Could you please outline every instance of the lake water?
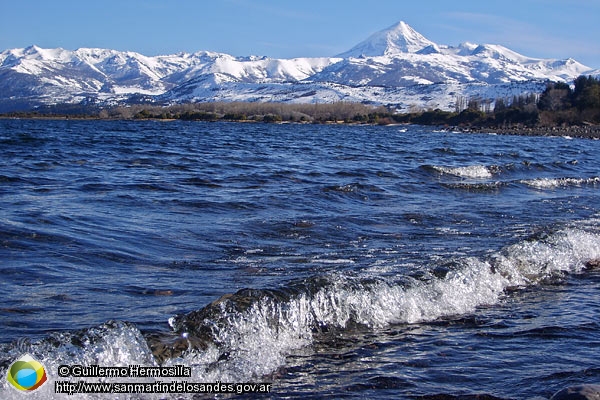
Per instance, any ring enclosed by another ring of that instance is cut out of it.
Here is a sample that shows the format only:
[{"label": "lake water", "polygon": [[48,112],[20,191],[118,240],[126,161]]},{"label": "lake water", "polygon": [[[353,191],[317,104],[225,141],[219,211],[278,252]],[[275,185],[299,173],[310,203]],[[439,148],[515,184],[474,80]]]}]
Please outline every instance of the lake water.
[{"label": "lake water", "polygon": [[[301,125],[179,122],[0,120],[0,372],[4,378],[10,364],[27,352],[44,365],[50,382],[27,398],[54,398],[59,365],[141,366],[190,366],[189,382],[263,382],[272,384],[270,398],[468,398],[480,393],[503,399],[543,399],[567,385],[600,382],[600,270],[584,267],[589,260],[600,258],[600,141],[554,137],[525,137],[444,132],[429,127]],[[193,395],[86,395],[58,398],[189,398]],[[147,379],[68,378],[72,381],[153,382]],[[20,396],[3,377],[0,398]]]}]

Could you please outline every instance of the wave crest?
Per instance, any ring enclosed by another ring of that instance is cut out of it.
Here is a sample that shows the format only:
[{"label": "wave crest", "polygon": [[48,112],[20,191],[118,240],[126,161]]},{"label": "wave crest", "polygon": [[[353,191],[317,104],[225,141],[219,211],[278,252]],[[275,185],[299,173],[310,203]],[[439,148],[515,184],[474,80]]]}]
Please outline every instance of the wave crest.
[{"label": "wave crest", "polygon": [[495,173],[499,172],[499,167],[495,166],[475,165],[469,166],[454,167],[440,166],[432,166],[431,168],[437,172],[443,174],[451,175],[462,178],[473,179],[487,179],[492,178]]},{"label": "wave crest", "polygon": [[[135,325],[122,322],[110,322],[97,327],[70,333],[55,334],[36,343],[21,342],[3,346],[0,366],[4,369],[25,351],[40,359],[48,369],[55,371],[60,364],[105,365],[166,365],[185,364],[193,367],[191,380],[208,382],[215,380],[238,382],[261,378],[274,373],[286,363],[286,357],[330,336],[357,329],[377,330],[395,324],[411,324],[474,313],[478,307],[496,304],[518,288],[542,284],[550,279],[600,266],[600,234],[593,223],[588,229],[570,227],[549,233],[544,233],[509,246],[485,258],[470,257],[458,258],[430,268],[423,274],[416,276],[399,275],[393,278],[375,275],[371,272],[352,275],[339,272],[292,282],[277,289],[245,289],[224,296],[205,307],[170,319],[171,331],[141,333]],[[1,387],[0,395],[11,388]]]},{"label": "wave crest", "polygon": [[172,335],[187,339],[189,347],[175,356],[185,357],[199,350],[212,349],[212,365],[221,363],[220,372],[241,365],[254,365],[253,357],[259,355],[261,362],[260,374],[283,364],[286,355],[311,344],[320,335],[351,329],[360,326],[377,329],[396,324],[423,322],[475,312],[478,307],[495,304],[515,288],[536,285],[550,278],[583,271],[588,261],[600,258],[600,236],[596,233],[570,228],[546,236],[523,241],[508,247],[486,259],[472,258],[459,259],[420,278],[407,278],[395,282],[379,277],[344,275],[340,273],[297,282],[277,290],[261,290],[245,289],[223,297],[200,310],[171,318]]}]

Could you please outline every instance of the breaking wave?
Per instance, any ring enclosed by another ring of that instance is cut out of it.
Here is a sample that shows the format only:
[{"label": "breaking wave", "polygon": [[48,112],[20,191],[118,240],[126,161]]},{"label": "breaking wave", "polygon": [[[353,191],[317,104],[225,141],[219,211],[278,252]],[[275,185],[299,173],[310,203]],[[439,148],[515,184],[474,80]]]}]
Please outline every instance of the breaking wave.
[{"label": "breaking wave", "polygon": [[[213,381],[238,382],[267,378],[285,364],[286,357],[310,346],[332,334],[338,334],[358,328],[375,330],[396,324],[412,324],[474,313],[478,307],[496,304],[515,290],[539,284],[596,266],[591,260],[600,259],[600,235],[594,222],[587,226],[569,227],[536,236],[509,246],[484,258],[467,257],[448,260],[443,264],[429,266],[426,273],[415,276],[398,274],[394,280],[368,272],[351,274],[336,273],[295,281],[276,289],[246,289],[224,296],[203,308],[186,314],[176,315],[169,320],[170,330],[143,333],[134,324],[112,321],[97,327],[74,332],[54,333],[39,342],[19,341],[1,347],[0,367],[5,371],[12,361],[25,353],[30,353],[45,365],[52,381],[59,365],[66,364],[125,366],[133,364],[146,365],[169,365],[184,364],[192,367],[193,375],[190,381],[209,382]],[[30,398],[52,398],[53,385],[47,385]],[[0,393],[4,398],[10,390],[5,380]]]},{"label": "breaking wave", "polygon": [[450,167],[440,166],[436,166],[430,167],[439,173],[451,175],[463,178],[474,179],[487,179],[491,178],[494,174],[498,172],[499,168],[494,166],[489,167],[482,165],[470,165],[472,166]]},{"label": "breaking wave", "polygon": [[523,180],[520,182],[531,187],[539,189],[549,189],[561,187],[577,186],[588,185],[596,185],[600,184],[600,177],[594,177],[590,178],[542,178]]}]

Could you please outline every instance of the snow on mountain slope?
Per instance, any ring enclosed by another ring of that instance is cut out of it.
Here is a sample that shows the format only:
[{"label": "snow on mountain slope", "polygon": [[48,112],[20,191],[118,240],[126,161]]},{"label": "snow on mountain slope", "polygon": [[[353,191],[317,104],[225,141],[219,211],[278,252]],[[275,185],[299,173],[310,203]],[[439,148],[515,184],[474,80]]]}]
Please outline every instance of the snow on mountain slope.
[{"label": "snow on mountain slope", "polygon": [[341,55],[344,61],[328,67],[310,79],[314,81],[354,85],[405,86],[416,84],[451,83],[477,83],[499,84],[537,80],[570,81],[591,69],[571,59],[563,60],[544,60],[527,57],[500,45],[465,43],[455,47],[433,43],[418,33],[403,21],[371,36],[365,41]]},{"label": "snow on mountain slope", "polygon": [[393,104],[396,108],[406,111],[425,108],[431,109],[454,110],[458,98],[476,98],[487,99],[508,98],[525,93],[538,93],[544,90],[545,82],[533,81],[492,85],[481,83],[459,84],[461,83],[447,84],[414,85],[402,87],[364,86],[351,86],[327,82],[300,81],[300,82],[252,84],[232,82],[225,82],[216,87],[209,78],[196,78],[158,98],[168,102],[197,102],[205,100],[231,102],[235,101],[260,102],[310,103],[317,99],[319,103],[346,102],[359,102],[371,104]]},{"label": "snow on mountain slope", "polygon": [[[123,52],[106,49],[84,48],[73,51],[61,49],[41,49],[35,45],[24,49],[13,49],[0,53],[0,88],[5,87],[0,97],[20,97],[37,98],[41,103],[64,102],[70,103],[97,98],[104,101],[121,100],[132,94],[159,95],[191,79],[212,76],[214,86],[226,82],[275,82],[298,81],[311,76],[336,60],[332,58],[301,58],[286,60],[252,57],[234,57],[226,54],[203,51],[191,54],[186,53],[164,56],[149,57],[133,52]],[[27,82],[26,87],[21,84]]]},{"label": "snow on mountain slope", "polygon": [[529,58],[500,45],[463,43],[456,47],[433,43],[404,22],[400,22],[372,35],[338,57],[281,59],[254,56],[236,57],[227,54],[205,51],[150,57],[137,53],[103,49],[83,48],[73,51],[61,49],[43,49],[36,46],[0,52],[0,111],[43,104],[93,102],[108,104],[131,101],[140,95],[158,102],[175,103],[179,102],[227,100],[305,102],[355,101],[397,105],[403,107],[436,105],[451,110],[456,96],[488,98],[501,97],[500,93],[520,94],[526,91],[542,91],[547,80],[569,82],[583,74],[600,75],[599,69],[594,71],[572,59],[559,60]]},{"label": "snow on mountain slope", "polygon": [[345,58],[349,58],[386,56],[390,56],[403,53],[415,53],[429,46],[436,46],[435,43],[427,39],[403,21],[401,21],[386,29],[374,34],[348,51],[340,54],[336,57]]},{"label": "snow on mountain slope", "polygon": [[243,58],[235,57],[225,54],[220,54],[214,53],[210,59],[206,62],[197,64],[194,67],[183,72],[184,78],[191,79],[200,75],[206,75],[217,74],[223,77],[224,81],[256,83],[257,82],[276,82],[297,81],[305,79],[316,73],[332,63],[334,59],[330,58],[312,58],[278,59],[250,57]]}]

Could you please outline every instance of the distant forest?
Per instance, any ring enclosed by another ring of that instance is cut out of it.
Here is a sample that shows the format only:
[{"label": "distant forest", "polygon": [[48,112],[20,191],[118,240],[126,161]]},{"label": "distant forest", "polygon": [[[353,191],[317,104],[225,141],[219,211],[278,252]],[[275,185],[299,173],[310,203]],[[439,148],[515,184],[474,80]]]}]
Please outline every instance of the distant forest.
[{"label": "distant forest", "polygon": [[592,77],[581,76],[575,80],[573,88],[565,83],[549,83],[542,94],[531,94],[491,100],[457,98],[455,111],[451,112],[436,110],[429,110],[421,112],[393,115],[394,121],[430,125],[469,126],[486,128],[563,127],[600,124],[600,80]]},{"label": "distant forest", "polygon": [[96,109],[83,105],[68,105],[50,106],[34,112],[4,114],[9,117],[72,116],[107,119],[148,119],[208,121],[248,121],[271,122],[326,123],[334,122],[379,124],[406,123],[429,125],[488,128],[561,127],[600,125],[600,78],[581,76],[575,80],[573,86],[563,83],[549,83],[543,93],[515,96],[511,98],[487,99],[456,97],[455,111],[423,110],[401,113],[390,107],[348,102],[340,102],[329,104],[298,104],[276,103],[226,102],[193,103],[165,106],[142,104]]}]

